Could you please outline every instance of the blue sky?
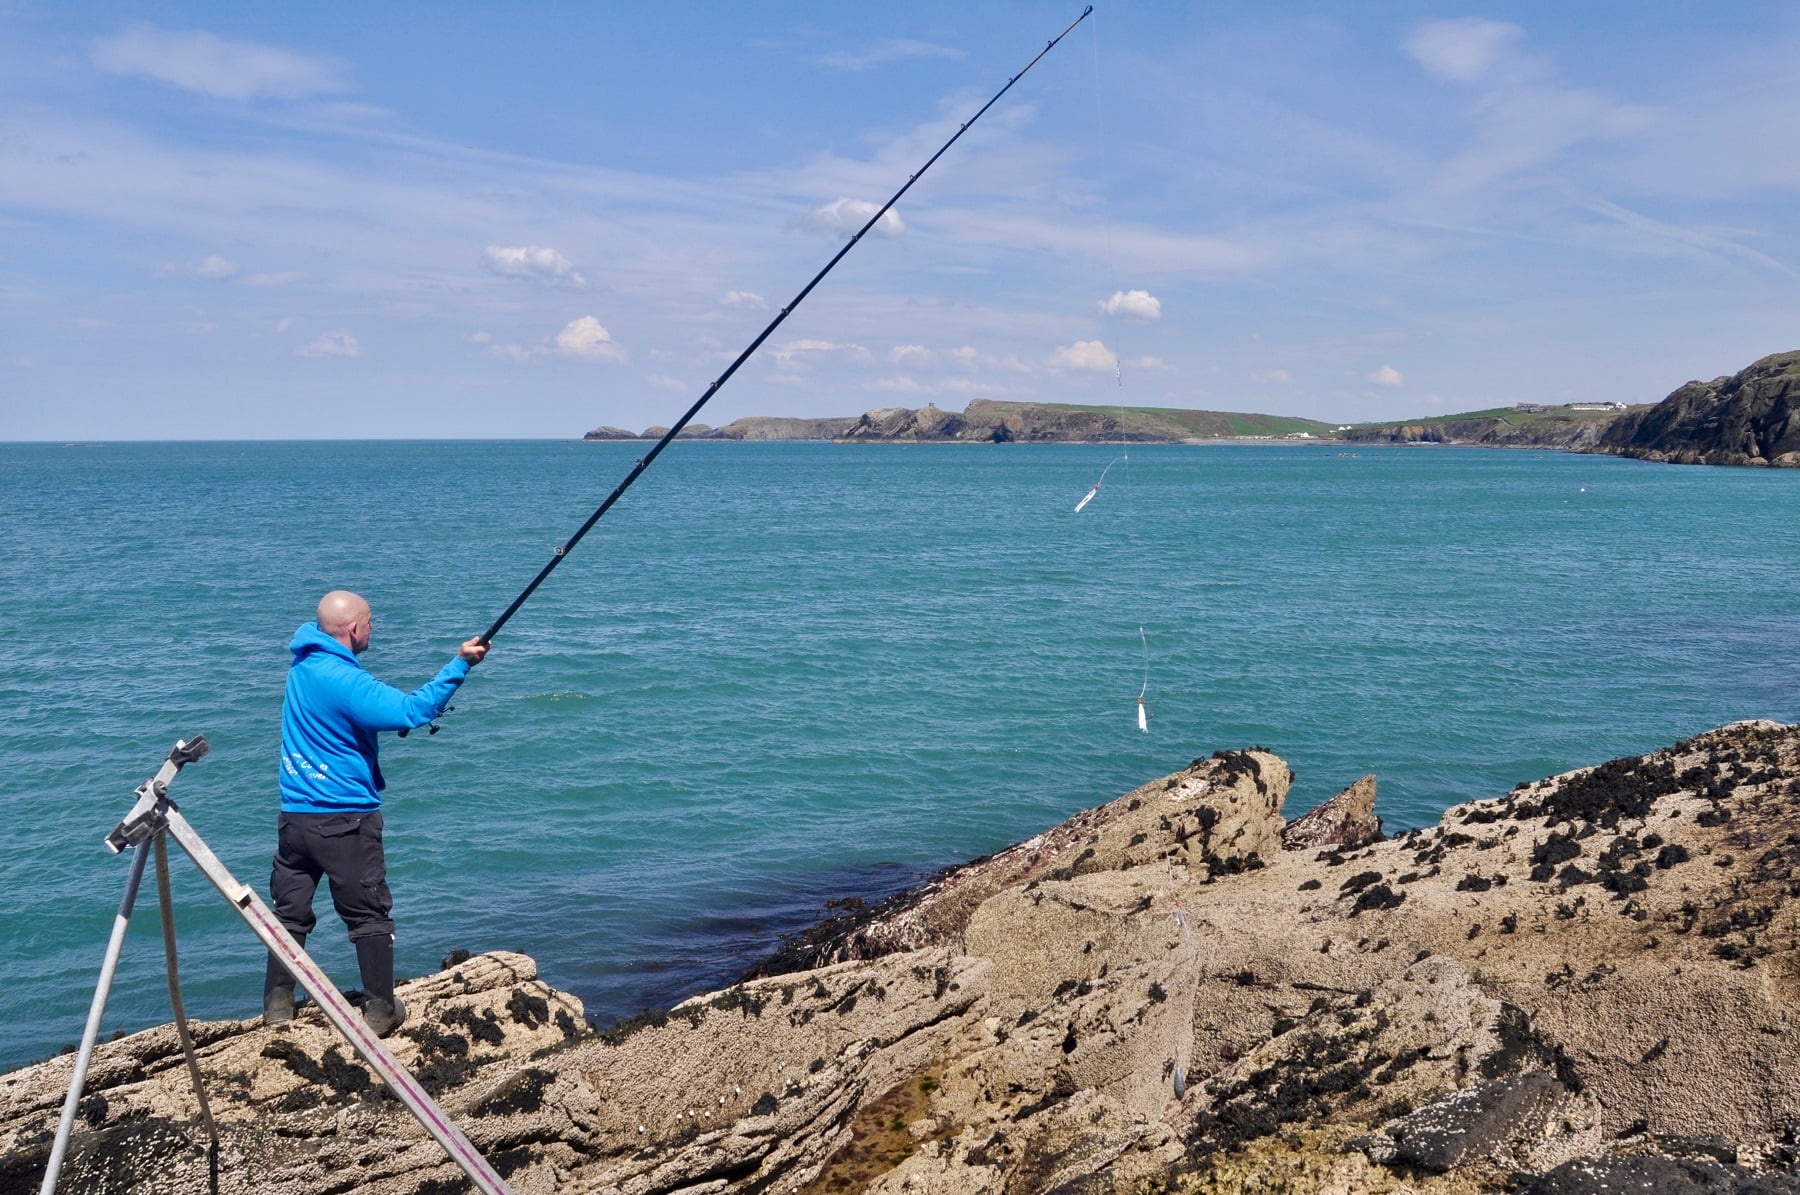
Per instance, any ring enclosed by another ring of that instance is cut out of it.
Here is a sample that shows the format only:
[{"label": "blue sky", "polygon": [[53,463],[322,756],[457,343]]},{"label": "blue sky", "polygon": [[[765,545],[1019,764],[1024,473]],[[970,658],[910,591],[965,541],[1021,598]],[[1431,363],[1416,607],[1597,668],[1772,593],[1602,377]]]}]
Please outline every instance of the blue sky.
[{"label": "blue sky", "polygon": [[[0,439],[572,436],[599,424],[668,424],[835,251],[858,214],[885,200],[973,110],[1081,11],[1080,3],[366,5],[61,4],[0,0]],[[1790,3],[1181,4],[1104,2],[912,189],[891,225],[866,238],[699,417],[715,425],[746,414],[822,415],[993,398],[1254,410],[1345,422],[1576,398],[1643,401],[1800,345],[1800,16]]]}]

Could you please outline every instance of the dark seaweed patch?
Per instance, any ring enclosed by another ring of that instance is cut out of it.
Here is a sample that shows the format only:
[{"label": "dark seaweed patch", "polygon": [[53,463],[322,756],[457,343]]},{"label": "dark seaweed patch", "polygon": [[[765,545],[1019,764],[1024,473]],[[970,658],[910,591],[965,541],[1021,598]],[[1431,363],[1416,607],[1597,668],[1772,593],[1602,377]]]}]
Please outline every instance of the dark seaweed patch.
[{"label": "dark seaweed patch", "polygon": [[1396,892],[1386,884],[1379,884],[1361,891],[1349,914],[1353,918],[1368,909],[1389,910],[1397,908],[1406,900],[1405,892]]},{"label": "dark seaweed patch", "polygon": [[545,998],[529,992],[523,988],[515,988],[505,1006],[515,1022],[530,1028],[549,1023],[549,1004]]},{"label": "dark seaweed patch", "polygon": [[484,1009],[479,1016],[471,1009],[464,1007],[454,1007],[441,1014],[441,1019],[445,1025],[457,1025],[466,1028],[472,1039],[492,1045],[499,1045],[504,1041],[505,1033],[493,1009]]}]

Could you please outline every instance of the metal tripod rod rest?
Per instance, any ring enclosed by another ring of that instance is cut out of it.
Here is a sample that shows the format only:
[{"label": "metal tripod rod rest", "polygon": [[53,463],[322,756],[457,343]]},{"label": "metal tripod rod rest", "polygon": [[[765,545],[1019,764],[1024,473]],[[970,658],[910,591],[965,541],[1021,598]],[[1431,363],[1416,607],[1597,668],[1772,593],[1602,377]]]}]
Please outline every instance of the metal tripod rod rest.
[{"label": "metal tripod rod rest", "polygon": [[115,854],[136,847],[126,890],[109,944],[41,1193],[52,1195],[69,1138],[123,940],[145,864],[146,849],[159,834],[171,836],[258,937],[312,995],[342,1035],[484,1195],[512,1195],[508,1187],[453,1122],[386,1047],[326,975],[301,948],[255,892],[235,879],[168,798],[168,787],[183,766],[203,757],[209,749],[204,736],[177,742],[158,773],[137,788],[134,808],[107,836],[106,844]]}]

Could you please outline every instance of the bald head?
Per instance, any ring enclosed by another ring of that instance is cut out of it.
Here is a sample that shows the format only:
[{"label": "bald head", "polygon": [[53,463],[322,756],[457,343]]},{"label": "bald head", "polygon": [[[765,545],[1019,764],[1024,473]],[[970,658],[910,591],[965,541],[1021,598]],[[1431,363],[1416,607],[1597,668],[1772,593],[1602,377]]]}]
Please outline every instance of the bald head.
[{"label": "bald head", "polygon": [[317,607],[316,620],[321,631],[359,653],[368,647],[371,629],[372,611],[367,601],[351,591],[335,590],[324,595]]}]

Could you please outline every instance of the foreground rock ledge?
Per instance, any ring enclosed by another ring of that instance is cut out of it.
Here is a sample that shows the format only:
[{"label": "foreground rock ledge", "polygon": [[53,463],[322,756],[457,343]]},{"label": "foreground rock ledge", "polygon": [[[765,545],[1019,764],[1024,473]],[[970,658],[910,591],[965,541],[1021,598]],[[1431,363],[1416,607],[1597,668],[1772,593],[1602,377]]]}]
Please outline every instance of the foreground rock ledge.
[{"label": "foreground rock ledge", "polygon": [[[1222,1192],[1799,1191],[1800,1013],[1800,727],[1740,722],[1653,754],[1531,783],[1392,840],[1282,849],[1288,768],[1266,752],[1223,752],[971,867],[947,873],[919,896],[839,935],[866,957],[755,980],[600,1035],[585,1029],[577,1001],[544,985],[523,955],[480,955],[403,987],[414,1016],[397,1049],[518,1192]],[[314,1013],[276,1030],[252,1021],[200,1025],[202,1063],[222,1133],[221,1191],[449,1195],[466,1183]],[[208,1173],[174,1031],[164,1026],[100,1048],[64,1190],[204,1192]],[[0,1192],[35,1191],[71,1065],[66,1057],[0,1076]],[[1345,836],[1368,839],[1367,779],[1346,792]]]}]

